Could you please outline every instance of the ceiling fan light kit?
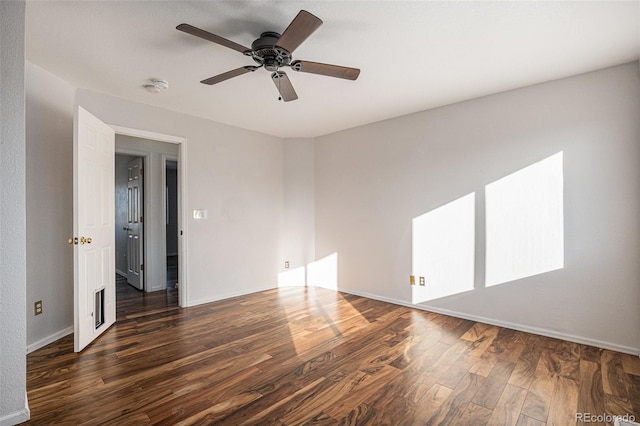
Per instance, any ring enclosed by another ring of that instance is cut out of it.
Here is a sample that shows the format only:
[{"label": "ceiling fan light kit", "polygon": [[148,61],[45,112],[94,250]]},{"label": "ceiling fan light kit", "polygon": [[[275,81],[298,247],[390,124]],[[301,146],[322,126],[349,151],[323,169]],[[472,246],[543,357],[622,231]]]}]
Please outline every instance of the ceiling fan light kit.
[{"label": "ceiling fan light kit", "polygon": [[201,81],[202,84],[212,85],[256,70],[263,67],[272,73],[271,78],[280,94],[280,98],[286,102],[299,99],[288,76],[280,68],[289,67],[295,71],[351,80],[356,80],[360,74],[360,69],[307,61],[298,60],[292,61],[292,53],[318,28],[322,25],[322,20],[302,9],[282,34],[271,31],[264,32],[252,44],[249,48],[206,31],[184,23],[177,26],[176,29],[237,51],[252,58],[257,65],[247,65]]}]

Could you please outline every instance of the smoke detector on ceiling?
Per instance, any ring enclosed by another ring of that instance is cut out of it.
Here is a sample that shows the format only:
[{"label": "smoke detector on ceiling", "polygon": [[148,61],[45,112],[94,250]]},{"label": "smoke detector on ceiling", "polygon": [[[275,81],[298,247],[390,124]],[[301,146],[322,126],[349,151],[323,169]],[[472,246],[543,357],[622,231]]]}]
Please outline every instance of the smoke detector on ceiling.
[{"label": "smoke detector on ceiling", "polygon": [[149,92],[155,94],[157,94],[164,90],[168,90],[169,84],[167,81],[163,80],[152,79],[150,84],[144,85],[144,88]]}]

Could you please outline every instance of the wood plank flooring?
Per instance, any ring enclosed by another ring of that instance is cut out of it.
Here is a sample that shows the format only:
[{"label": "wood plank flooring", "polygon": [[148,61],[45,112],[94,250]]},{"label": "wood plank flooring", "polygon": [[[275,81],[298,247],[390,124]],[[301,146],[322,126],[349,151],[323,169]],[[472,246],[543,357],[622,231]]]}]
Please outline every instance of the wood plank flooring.
[{"label": "wood plank flooring", "polygon": [[28,394],[32,424],[107,425],[207,425],[211,424],[240,425],[574,425],[576,413],[640,416],[640,361],[638,357],[408,308],[318,288],[282,288],[185,309],[177,308],[175,291],[144,294],[118,282],[118,323],[80,354],[73,353],[73,336],[68,336],[28,355]]}]

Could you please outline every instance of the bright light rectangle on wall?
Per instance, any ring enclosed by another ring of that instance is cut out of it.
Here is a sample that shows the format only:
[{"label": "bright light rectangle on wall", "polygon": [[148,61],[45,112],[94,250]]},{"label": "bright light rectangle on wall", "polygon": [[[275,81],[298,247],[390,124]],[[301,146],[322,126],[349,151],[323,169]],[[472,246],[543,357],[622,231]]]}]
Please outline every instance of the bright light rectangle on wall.
[{"label": "bright light rectangle on wall", "polygon": [[559,269],[564,268],[563,201],[563,153],[560,152],[492,183],[485,187],[486,203],[486,283],[487,287]]},{"label": "bright light rectangle on wall", "polygon": [[338,253],[333,253],[325,257],[307,265],[307,271],[308,285],[326,288],[334,290],[338,290]]},{"label": "bright light rectangle on wall", "polygon": [[412,303],[419,303],[467,291],[473,290],[474,286],[475,238],[475,192],[465,196],[413,219],[412,226],[412,269],[414,276],[425,277],[425,285],[412,286]]},{"label": "bright light rectangle on wall", "polygon": [[278,287],[293,286],[306,286],[306,268],[303,266],[297,268],[281,272],[278,275]]}]

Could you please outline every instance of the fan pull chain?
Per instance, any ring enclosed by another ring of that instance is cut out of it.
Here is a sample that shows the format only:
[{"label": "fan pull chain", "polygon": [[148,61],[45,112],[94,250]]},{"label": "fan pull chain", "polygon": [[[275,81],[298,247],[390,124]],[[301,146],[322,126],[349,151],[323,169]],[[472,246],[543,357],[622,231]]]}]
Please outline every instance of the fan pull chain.
[{"label": "fan pull chain", "polygon": [[[278,77],[277,82],[278,80],[278,92],[281,93],[281,80],[280,75],[278,71],[276,71]],[[282,97],[280,95],[278,98],[279,101],[282,101]]]}]

